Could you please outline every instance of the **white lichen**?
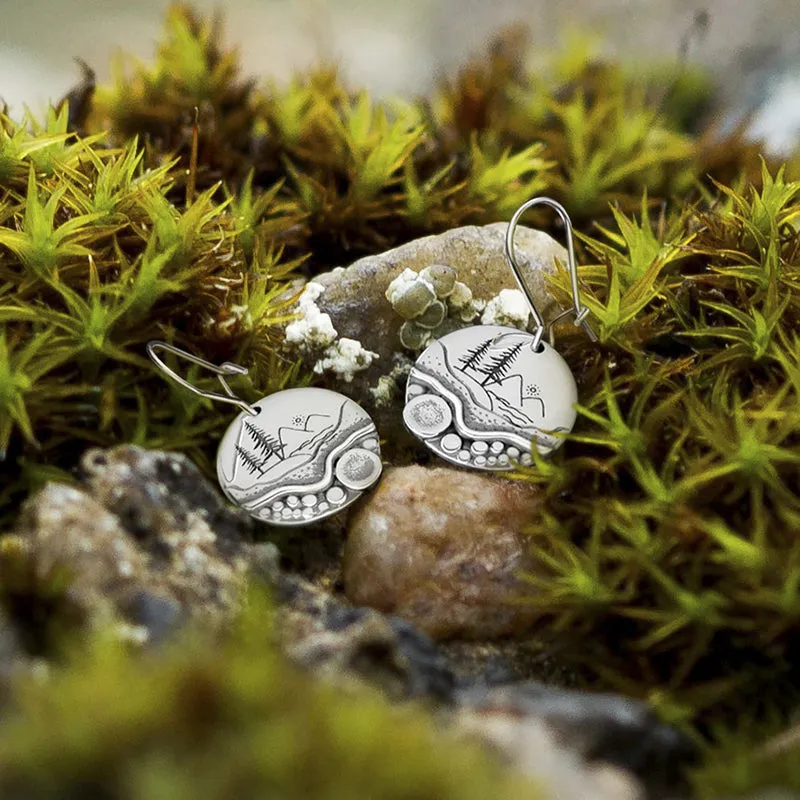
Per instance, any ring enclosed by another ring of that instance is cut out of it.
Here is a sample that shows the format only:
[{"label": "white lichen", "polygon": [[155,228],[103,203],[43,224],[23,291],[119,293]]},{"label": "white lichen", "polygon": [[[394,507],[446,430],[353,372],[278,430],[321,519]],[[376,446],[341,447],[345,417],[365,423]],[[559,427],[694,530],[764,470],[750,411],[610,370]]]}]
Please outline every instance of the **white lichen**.
[{"label": "white lichen", "polygon": [[422,270],[419,274],[420,278],[431,284],[439,300],[447,298],[453,291],[455,287],[457,276],[456,270],[452,266],[441,264],[432,264]]},{"label": "white lichen", "polygon": [[516,289],[504,289],[488,302],[481,317],[481,323],[485,325],[498,325],[526,329],[530,315],[530,308],[528,302],[522,292]]},{"label": "white lichen", "polygon": [[315,373],[332,372],[347,382],[353,381],[354,373],[367,369],[378,356],[378,354],[365,349],[359,341],[345,337],[343,337],[327,348],[323,355],[314,365],[313,369]]},{"label": "white lichen", "polygon": [[337,339],[337,333],[328,314],[321,311],[316,301],[326,289],[321,284],[309,282],[306,286],[298,301],[298,318],[287,325],[285,332],[285,341],[289,344],[295,345],[301,352],[315,351],[329,346]]},{"label": "white lichen", "polygon": [[304,309],[316,305],[316,302],[325,291],[325,287],[321,284],[311,281],[306,284],[298,302],[299,308]]},{"label": "white lichen", "polygon": [[462,282],[456,281],[453,290],[447,299],[450,306],[454,309],[461,310],[470,305],[473,301],[473,293],[469,286]]},{"label": "white lichen", "polygon": [[401,344],[404,348],[415,351],[423,350],[435,337],[435,331],[423,328],[418,325],[413,321],[404,322],[399,331],[399,336]]},{"label": "white lichen", "polygon": [[331,372],[347,382],[352,381],[355,373],[367,369],[379,354],[367,350],[356,340],[343,337],[338,339],[338,333],[334,327],[330,315],[322,311],[316,302],[324,292],[326,287],[311,281],[305,287],[298,300],[297,307],[298,318],[291,322],[285,329],[285,342],[296,348],[310,359],[316,359],[313,368],[315,373]]},{"label": "white lichen", "polygon": [[[390,282],[386,290],[385,295],[386,299],[392,304],[401,296],[412,286],[420,281],[427,283],[416,272],[409,268],[408,267]],[[433,285],[427,284],[433,293]]]},{"label": "white lichen", "polygon": [[453,290],[447,298],[449,313],[451,317],[460,319],[463,322],[471,322],[478,315],[485,305],[485,301],[475,300],[472,291],[464,282],[456,281]]},{"label": "white lichen", "polygon": [[410,360],[404,360],[402,363],[395,365],[389,374],[381,376],[374,387],[370,387],[369,391],[377,408],[390,408],[400,393],[401,388],[401,384],[404,385],[412,368],[413,364]]}]

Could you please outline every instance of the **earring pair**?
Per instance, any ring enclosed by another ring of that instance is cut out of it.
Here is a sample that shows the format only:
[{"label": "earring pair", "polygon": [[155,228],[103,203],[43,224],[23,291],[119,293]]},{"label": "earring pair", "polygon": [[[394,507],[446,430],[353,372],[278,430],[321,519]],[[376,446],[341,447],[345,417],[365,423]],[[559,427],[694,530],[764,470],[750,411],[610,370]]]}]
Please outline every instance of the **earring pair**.
[{"label": "earring pair", "polygon": [[[534,333],[497,325],[479,325],[455,331],[431,343],[418,358],[409,375],[403,413],[404,426],[438,456],[459,466],[492,471],[507,471],[515,463],[530,464],[533,444],[546,456],[564,441],[556,434],[571,431],[576,417],[577,387],[569,367],[553,347],[552,324],[565,316],[574,315],[574,324],[583,326],[592,341],[596,339],[586,320],[588,309],[580,304],[571,222],[563,206],[544,196],[527,201],[513,214],[505,239],[504,255],[530,308],[535,325]],[[279,391],[250,405],[235,395],[225,378],[248,373],[245,368],[227,361],[219,366],[159,340],[147,344],[148,355],[168,377],[200,396],[237,406],[241,410],[222,436],[216,461],[218,482],[229,499],[255,517],[275,525],[294,526],[316,522],[349,506],[379,480],[382,470],[378,432],[370,416],[352,399],[328,389],[304,387]],[[546,326],[526,285],[514,253],[514,235],[520,219],[529,208],[542,204],[554,209],[565,226],[573,305]],[[162,349],[215,373],[225,393],[201,390],[176,373],[157,355]],[[549,330],[550,343],[542,341]]]}]

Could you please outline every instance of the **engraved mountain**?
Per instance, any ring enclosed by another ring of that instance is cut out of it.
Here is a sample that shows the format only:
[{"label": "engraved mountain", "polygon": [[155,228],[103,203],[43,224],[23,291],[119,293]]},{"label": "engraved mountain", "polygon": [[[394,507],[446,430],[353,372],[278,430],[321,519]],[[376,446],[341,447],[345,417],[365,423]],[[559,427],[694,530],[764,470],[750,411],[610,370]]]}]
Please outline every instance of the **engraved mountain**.
[{"label": "engraved mountain", "polygon": [[[245,488],[242,482],[249,482],[245,476],[262,484],[266,481],[277,481],[314,459],[318,452],[333,435],[336,428],[341,422],[344,402],[338,410],[338,416],[335,420],[329,415],[315,414],[304,417],[298,416],[293,420],[298,427],[280,426],[273,436],[264,427],[251,420],[244,420],[236,448],[237,458],[234,468],[235,488]],[[237,469],[240,463],[242,468]]]},{"label": "engraved mountain", "polygon": [[545,416],[546,400],[541,397],[539,382],[543,376],[529,368],[530,357],[526,349],[530,336],[507,334],[501,338],[505,345],[493,344],[498,337],[492,334],[470,350],[457,349],[455,354],[439,340],[430,345],[414,366],[409,380],[420,383],[426,391],[444,398],[453,410],[453,425],[458,434],[469,439],[483,439],[498,438],[520,448],[527,448],[534,438],[542,452],[548,451],[560,443],[559,439],[547,432],[568,430],[552,424]]},{"label": "engraved mountain", "polygon": [[[341,420],[332,420],[330,415],[316,414],[311,414],[305,420],[302,427],[290,427],[286,426],[278,428],[278,438],[281,445],[290,456],[314,447],[316,442],[322,442],[333,430]],[[340,409],[340,418],[342,409]]]},{"label": "engraved mountain", "polygon": [[527,343],[526,339],[519,339],[506,347],[492,348],[492,336],[486,339],[459,359],[454,374],[447,351],[443,348],[443,363],[453,377],[462,381],[478,404],[498,414],[509,422],[522,427],[535,427],[537,419],[542,420],[545,414],[544,403],[525,383],[522,375],[515,371],[515,364]]},{"label": "engraved mountain", "polygon": [[316,491],[315,487],[329,481],[336,458],[367,436],[375,435],[374,426],[368,416],[352,401],[344,399],[332,414],[312,413],[297,413],[287,420],[270,419],[271,415],[261,414],[254,419],[244,419],[240,427],[232,458],[232,471],[228,493],[238,503],[251,510],[271,501],[275,497],[291,492]]}]

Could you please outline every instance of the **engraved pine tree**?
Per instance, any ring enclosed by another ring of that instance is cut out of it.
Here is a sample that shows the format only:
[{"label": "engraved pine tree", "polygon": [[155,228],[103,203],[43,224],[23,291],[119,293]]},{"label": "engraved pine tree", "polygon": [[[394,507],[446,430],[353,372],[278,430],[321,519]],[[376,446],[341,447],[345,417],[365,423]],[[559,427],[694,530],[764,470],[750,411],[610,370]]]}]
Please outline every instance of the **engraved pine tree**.
[{"label": "engraved pine tree", "polygon": [[249,422],[246,423],[247,429],[255,445],[255,449],[262,454],[262,466],[273,454],[279,459],[283,460],[284,456],[284,446],[276,439],[258,427]]},{"label": "engraved pine tree", "polygon": [[482,387],[494,383],[500,383],[509,371],[524,345],[522,341],[510,347],[501,351],[484,364],[478,367],[477,371],[486,376],[481,382]]},{"label": "engraved pine tree", "polygon": [[256,472],[263,476],[264,469],[262,462],[251,452],[242,447],[241,445],[237,444],[236,446],[236,450],[245,466],[251,475]]},{"label": "engraved pine tree", "polygon": [[476,371],[480,371],[480,364],[491,345],[492,339],[487,339],[474,348],[466,352],[460,359],[458,364],[461,370],[464,371],[469,368],[475,369]]}]

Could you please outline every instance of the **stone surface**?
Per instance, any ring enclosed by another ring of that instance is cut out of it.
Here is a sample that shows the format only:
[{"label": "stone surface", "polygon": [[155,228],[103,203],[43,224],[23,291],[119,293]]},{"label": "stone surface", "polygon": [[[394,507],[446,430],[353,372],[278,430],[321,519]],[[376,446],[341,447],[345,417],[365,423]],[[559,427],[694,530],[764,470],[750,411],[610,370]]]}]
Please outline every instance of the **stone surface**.
[{"label": "stone surface", "polygon": [[212,624],[225,619],[238,605],[239,591],[253,561],[249,540],[253,523],[247,515],[230,508],[187,458],[176,454],[148,451],[132,446],[120,446],[107,451],[90,450],[81,458],[82,485],[47,484],[24,505],[11,546],[6,539],[6,556],[13,548],[17,571],[24,563],[43,590],[54,573],[68,576],[68,588],[64,600],[70,615],[91,625],[110,622],[118,625],[121,633],[139,642],[162,637],[183,619],[199,617]]},{"label": "stone surface", "polygon": [[421,699],[438,702],[451,703],[454,696],[456,680],[447,659],[429,639],[400,618],[384,615],[371,609],[354,608],[313,583],[279,570],[276,565],[265,576],[274,589],[275,597],[279,604],[276,629],[283,649],[292,660],[302,666],[331,679],[354,676],[377,686],[391,699]]},{"label": "stone surface", "polygon": [[[505,289],[517,288],[515,278],[504,258],[504,238],[508,223],[499,222],[488,225],[456,228],[439,235],[424,237],[378,255],[365,257],[343,270],[337,270],[315,277],[314,282],[324,286],[325,290],[316,301],[322,311],[329,314],[338,335],[359,341],[366,349],[379,353],[379,360],[364,376],[374,380],[386,371],[391,355],[400,348],[399,331],[405,318],[394,310],[385,295],[390,283],[406,269],[419,272],[432,265],[446,265],[455,268],[458,279],[470,288],[475,298],[488,301]],[[547,319],[556,307],[546,285],[545,274],[554,271],[554,258],[566,260],[565,249],[547,233],[520,226],[515,237],[517,257],[538,308]]]},{"label": "stone surface", "polygon": [[535,682],[521,682],[502,687],[474,686],[459,693],[457,700],[462,709],[462,723],[471,729],[485,730],[490,738],[497,729],[502,732],[507,749],[511,749],[518,764],[527,757],[526,739],[531,735],[538,735],[543,725],[562,749],[579,757],[586,763],[607,763],[622,769],[640,781],[651,798],[678,797],[686,793],[686,769],[695,762],[699,754],[691,741],[676,729],[661,722],[645,703],[617,695],[558,689]]},{"label": "stone surface", "polygon": [[646,800],[644,789],[634,777],[625,771],[607,764],[591,764],[560,742],[544,720],[533,718],[521,720],[508,715],[492,714],[465,708],[456,715],[454,722],[456,730],[472,738],[477,738],[505,758],[509,765],[522,773],[530,776],[547,792],[547,796],[570,800]]},{"label": "stone surface", "polygon": [[378,488],[350,515],[343,562],[343,575],[346,595],[353,603],[400,615],[434,638],[490,639],[522,631],[532,620],[531,610],[519,601],[532,591],[518,575],[530,566],[522,530],[538,509],[538,496],[533,487],[476,472],[413,466],[387,469]]},{"label": "stone surface", "polygon": [[[400,415],[408,366],[404,360],[419,354],[403,346],[422,348],[432,338],[476,322],[479,312],[504,289],[516,289],[515,277],[504,259],[505,221],[483,226],[467,226],[412,241],[381,254],[365,257],[344,268],[339,268],[315,277],[301,297],[297,308],[302,320],[293,323],[286,343],[306,359],[310,367],[321,374],[325,385],[350,396],[371,414],[388,449],[385,455],[397,463],[411,461],[424,448],[404,429]],[[515,238],[517,258],[539,310],[549,320],[558,309],[546,285],[545,274],[555,270],[555,259],[566,260],[566,250],[547,233],[519,226]],[[347,369],[330,370],[330,360],[317,348],[309,348],[310,340],[296,341],[298,331],[313,331],[322,323],[339,338],[327,348],[337,348],[342,341],[368,355],[347,361]],[[444,274],[455,282],[444,300],[436,300],[433,282],[442,283]],[[433,321],[413,316],[419,313],[445,313],[442,324],[427,328]],[[418,272],[431,279],[419,279]],[[406,318],[402,311],[415,317]]]}]

